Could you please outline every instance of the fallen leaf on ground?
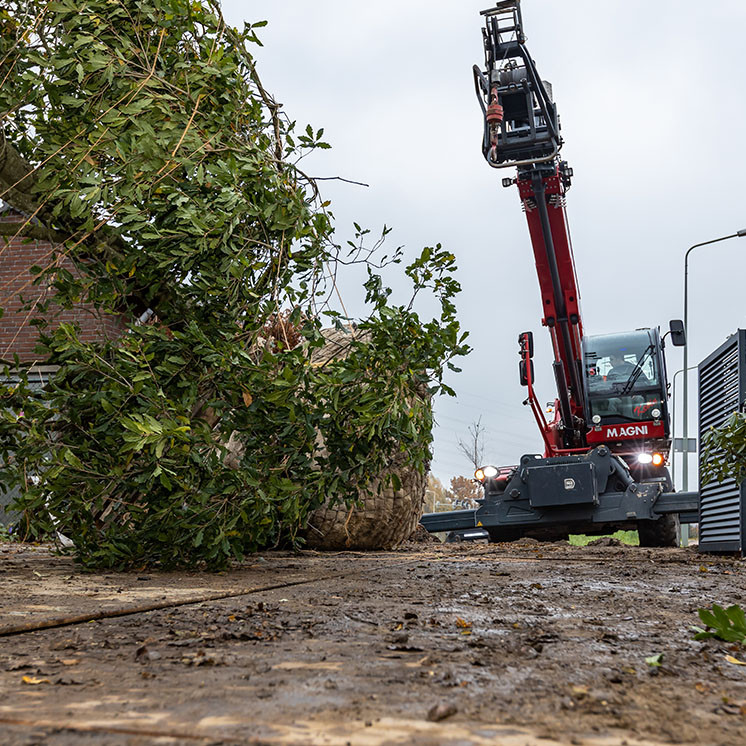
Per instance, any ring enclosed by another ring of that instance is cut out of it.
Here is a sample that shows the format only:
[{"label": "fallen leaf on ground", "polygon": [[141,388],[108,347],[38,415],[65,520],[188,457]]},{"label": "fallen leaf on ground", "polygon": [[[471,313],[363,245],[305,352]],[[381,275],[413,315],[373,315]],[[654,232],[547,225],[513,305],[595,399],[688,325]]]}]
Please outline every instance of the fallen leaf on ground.
[{"label": "fallen leaf on ground", "polygon": [[456,622],[457,626],[464,629],[468,629],[472,627],[472,623],[465,620],[459,617],[457,617]]},{"label": "fallen leaf on ground", "polygon": [[22,677],[22,683],[30,685],[51,684],[50,679],[46,678],[40,678],[26,675]]},{"label": "fallen leaf on ground", "polygon": [[726,655],[725,657],[726,661],[732,664],[745,666],[746,662],[740,660],[731,655]]}]

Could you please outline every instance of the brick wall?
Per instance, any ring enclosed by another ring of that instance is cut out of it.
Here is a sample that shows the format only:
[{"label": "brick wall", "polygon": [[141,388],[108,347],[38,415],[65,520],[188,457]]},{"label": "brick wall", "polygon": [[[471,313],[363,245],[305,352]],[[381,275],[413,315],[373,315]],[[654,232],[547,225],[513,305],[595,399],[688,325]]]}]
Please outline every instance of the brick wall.
[{"label": "brick wall", "polygon": [[[33,284],[34,276],[29,271],[32,266],[46,267],[54,258],[53,245],[45,241],[29,241],[21,237],[0,237],[0,308],[4,308],[4,314],[0,319],[0,359],[11,360],[16,353],[23,362],[43,361],[43,357],[34,351],[38,335],[38,329],[28,323],[38,312],[22,309],[21,294],[25,302],[46,300],[51,292],[44,282]],[[81,337],[85,342],[118,337],[124,330],[124,318],[114,315],[99,315],[91,305],[81,304],[75,308],[57,313],[59,309],[51,305],[47,315],[52,318],[51,327],[55,328],[60,322],[77,323],[81,330]],[[0,222],[21,224],[25,217],[7,207],[0,215]],[[72,266],[63,261],[63,265],[72,271]]]}]

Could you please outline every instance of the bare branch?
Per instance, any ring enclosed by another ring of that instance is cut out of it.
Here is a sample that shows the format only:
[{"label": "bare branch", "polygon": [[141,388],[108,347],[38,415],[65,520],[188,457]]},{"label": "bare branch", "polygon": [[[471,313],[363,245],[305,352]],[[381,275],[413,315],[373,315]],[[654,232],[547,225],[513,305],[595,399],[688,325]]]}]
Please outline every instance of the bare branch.
[{"label": "bare branch", "polygon": [[337,176],[327,177],[319,177],[315,176],[310,178],[316,181],[325,180],[338,180],[343,182],[361,186],[365,187],[369,187],[369,184]]},{"label": "bare branch", "polygon": [[458,443],[459,449],[473,465],[476,470],[484,465],[484,434],[486,429],[481,423],[481,414],[480,417],[468,427],[469,438],[465,441],[459,438]]}]

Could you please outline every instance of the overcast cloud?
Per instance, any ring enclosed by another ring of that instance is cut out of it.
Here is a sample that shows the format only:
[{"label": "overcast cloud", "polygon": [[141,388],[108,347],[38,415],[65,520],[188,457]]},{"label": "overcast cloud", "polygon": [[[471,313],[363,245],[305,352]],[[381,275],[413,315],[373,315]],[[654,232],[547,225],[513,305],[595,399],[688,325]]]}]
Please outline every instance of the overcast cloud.
[{"label": "overcast cloud", "polygon": [[[470,65],[483,63],[480,10],[490,6],[488,0],[378,2],[275,0],[223,0],[229,22],[268,20],[257,55],[264,83],[297,122],[323,128],[334,149],[313,155],[304,167],[312,176],[340,176],[366,182],[369,189],[325,181],[323,191],[332,201],[341,240],[350,236],[352,220],[369,227],[393,226],[392,245],[404,244],[412,257],[424,246],[440,242],[457,254],[463,291],[457,305],[475,351],[463,362],[464,372],[449,379],[459,397],[438,401],[433,472],[443,480],[472,469],[455,444],[481,414],[487,429],[487,461],[499,464],[515,463],[522,453],[541,451],[541,441],[517,380],[517,334],[528,329],[535,331],[537,388],[543,401],[554,399],[548,333],[540,327],[541,305],[526,224],[515,189],[501,189],[501,173],[488,168],[481,155],[481,117],[473,89]],[[586,332],[595,334],[659,325],[683,316],[683,257],[687,246],[746,228],[743,185],[746,178],[744,36],[746,5],[742,0],[647,0],[526,0],[522,3],[529,48],[543,78],[552,82],[566,144],[562,152],[576,173],[567,206],[576,258]],[[694,252],[690,266],[690,361],[699,361],[745,322],[746,239],[736,239]],[[363,313],[360,288],[349,278],[341,292],[351,315]],[[681,366],[681,350],[668,346],[669,379]]]}]

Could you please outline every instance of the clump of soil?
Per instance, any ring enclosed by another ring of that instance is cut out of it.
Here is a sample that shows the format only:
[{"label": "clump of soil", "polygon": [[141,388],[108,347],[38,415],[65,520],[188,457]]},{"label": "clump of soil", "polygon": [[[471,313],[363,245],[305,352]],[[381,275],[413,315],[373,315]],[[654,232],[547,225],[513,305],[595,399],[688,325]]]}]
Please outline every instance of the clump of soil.
[{"label": "clump of soil", "polygon": [[440,540],[435,535],[428,532],[422,525],[418,523],[417,526],[407,539],[407,543],[420,544],[441,544]]},{"label": "clump of soil", "polygon": [[603,536],[589,542],[588,542],[587,546],[619,547],[623,546],[623,542],[621,542],[618,538],[610,536]]}]

